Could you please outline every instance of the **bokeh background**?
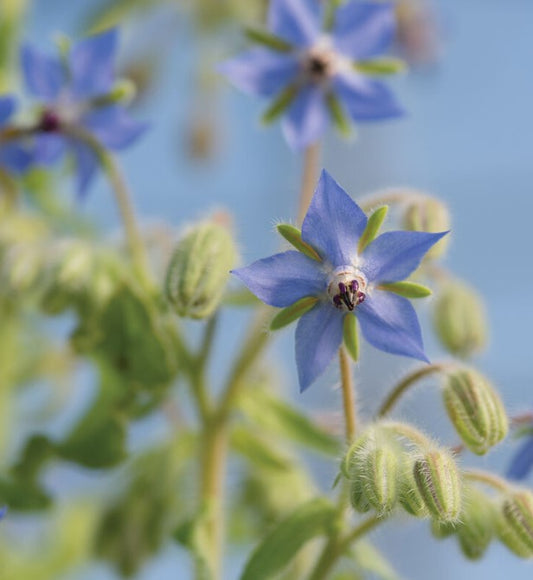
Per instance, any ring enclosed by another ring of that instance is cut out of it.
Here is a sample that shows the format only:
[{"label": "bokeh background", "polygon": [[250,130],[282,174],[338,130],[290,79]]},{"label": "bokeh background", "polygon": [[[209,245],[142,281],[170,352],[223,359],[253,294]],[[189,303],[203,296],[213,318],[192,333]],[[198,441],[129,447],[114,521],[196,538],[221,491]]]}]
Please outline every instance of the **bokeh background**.
[{"label": "bokeh background", "polygon": [[[408,186],[436,194],[448,203],[453,217],[453,239],[446,265],[473,284],[484,296],[491,327],[490,345],[477,365],[496,382],[510,412],[533,406],[533,366],[531,351],[533,263],[530,232],[533,207],[533,34],[533,5],[530,0],[443,0],[434,3],[442,49],[440,57],[429,65],[414,68],[394,84],[409,114],[404,120],[359,128],[357,141],[346,144],[331,134],[326,141],[323,164],[354,197],[390,186]],[[155,226],[166,222],[177,228],[210,212],[223,209],[230,213],[240,244],[243,263],[271,253],[279,243],[271,228],[277,219],[290,219],[295,215],[301,160],[287,149],[278,127],[264,129],[258,120],[263,104],[239,94],[224,83],[208,84],[209,100],[198,99],[199,61],[215,63],[239,49],[242,43],[233,27],[212,41],[197,33],[185,13],[167,3],[126,21],[122,39],[124,63],[135,62],[135,56],[153,52],[158,61],[154,85],[136,113],[151,122],[150,134],[122,158],[142,223]],[[454,541],[438,541],[429,536],[427,523],[405,520],[372,535],[405,579],[530,580],[533,570],[531,563],[520,561],[496,543],[480,563],[465,562]],[[86,28],[91,13],[106,6],[106,1],[35,0],[30,2],[24,38],[49,49],[55,32],[76,36]],[[268,356],[281,363],[285,385],[292,397],[311,411],[339,408],[334,369],[302,397],[297,395],[291,329],[282,333]],[[391,380],[411,365],[365,348],[359,381],[361,410],[371,411]],[[453,436],[440,407],[436,382],[432,388],[419,389],[402,404],[399,414],[449,440]],[[190,575],[187,555],[173,544],[138,574],[139,580],[188,579]],[[57,493],[82,494],[106,485],[106,478],[63,466],[47,472],[47,482]],[[105,182],[100,177],[81,209],[107,231],[119,230],[118,216]],[[245,315],[229,311],[224,318],[224,342],[215,355],[220,369],[241,337]],[[83,407],[91,393],[91,370],[81,368],[71,394],[65,423]],[[207,159],[191,158],[191,131],[204,119],[213,120],[212,134],[199,135],[213,142]],[[68,580],[110,580],[117,578],[108,566],[99,563],[70,574]],[[503,472],[514,448],[511,441],[477,463]],[[31,535],[39,519],[27,517],[7,522],[3,533]],[[158,421],[150,419],[137,427],[132,439],[158,438]],[[318,464],[313,468],[326,490],[336,467]],[[229,558],[226,579],[236,579],[243,555],[236,551]],[[23,423],[25,411],[37,402],[24,400],[12,411]],[[442,354],[427,329],[429,355],[436,360]],[[69,319],[62,320],[50,330],[58,336],[68,333]]]}]

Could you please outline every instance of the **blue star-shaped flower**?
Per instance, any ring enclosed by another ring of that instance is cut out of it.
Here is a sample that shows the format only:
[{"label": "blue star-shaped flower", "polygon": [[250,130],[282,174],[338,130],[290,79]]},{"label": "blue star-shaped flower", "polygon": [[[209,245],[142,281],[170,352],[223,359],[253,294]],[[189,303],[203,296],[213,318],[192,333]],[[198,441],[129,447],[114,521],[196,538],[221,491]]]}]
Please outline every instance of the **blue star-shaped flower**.
[{"label": "blue star-shaped flower", "polygon": [[358,255],[358,245],[367,225],[367,216],[328,173],[324,170],[302,226],[302,241],[313,248],[321,260],[316,260],[298,251],[283,252],[233,271],[257,297],[270,306],[285,308],[306,297],[317,297],[317,304],[300,318],[296,331],[296,357],[301,391],[305,390],[327,367],[343,340],[344,317],[356,315],[366,340],[375,347],[386,352],[426,361],[419,324],[415,311],[407,299],[384,289],[383,285],[404,280],[418,267],[424,255],[445,233],[429,233],[405,231],[392,231],[380,235]]},{"label": "blue star-shaped flower", "polygon": [[508,472],[508,477],[517,480],[521,480],[526,478],[533,468],[533,420],[531,424],[523,430],[523,436],[525,436],[525,440],[520,448],[514,457]]},{"label": "blue star-shaped flower", "polygon": [[275,99],[286,105],[282,126],[286,139],[293,149],[302,149],[317,141],[340,109],[354,121],[377,120],[400,116],[402,111],[388,87],[364,73],[364,63],[369,64],[388,47],[393,38],[395,25],[394,8],[392,3],[348,1],[336,9],[331,30],[324,30],[325,2],[318,0],[271,0],[268,18],[268,27],[273,36],[275,48],[264,47],[252,49],[241,56],[222,65],[221,70],[233,84],[247,93]]},{"label": "blue star-shaped flower", "polygon": [[25,46],[22,51],[22,64],[25,81],[29,92],[43,103],[37,138],[37,159],[47,165],[55,163],[68,151],[74,154],[76,163],[77,183],[80,195],[85,193],[98,167],[98,157],[87,144],[69,135],[69,130],[77,127],[87,131],[105,147],[112,150],[121,150],[133,144],[146,128],[146,124],[132,120],[122,105],[111,104],[108,98],[115,82],[115,59],[119,35],[115,28],[102,33],[88,37],[74,44],[65,56],[51,57],[41,53],[30,46]]},{"label": "blue star-shaped flower", "polygon": [[16,109],[16,101],[12,96],[4,95],[0,97],[0,167],[16,175],[20,175],[28,169],[32,162],[33,156],[30,150],[22,145],[18,140],[13,138],[15,135],[8,135],[9,129],[7,126]]}]

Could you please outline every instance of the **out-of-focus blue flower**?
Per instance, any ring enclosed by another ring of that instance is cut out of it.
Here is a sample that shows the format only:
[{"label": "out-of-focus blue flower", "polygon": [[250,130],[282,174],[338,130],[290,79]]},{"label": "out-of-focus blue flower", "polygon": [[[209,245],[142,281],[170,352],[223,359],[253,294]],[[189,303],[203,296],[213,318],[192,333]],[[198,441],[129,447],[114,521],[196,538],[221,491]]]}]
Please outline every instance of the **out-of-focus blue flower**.
[{"label": "out-of-focus blue flower", "polygon": [[533,468],[533,421],[532,419],[530,426],[525,428],[523,432],[525,439],[514,457],[508,472],[508,477],[512,479],[519,480],[526,478]]},{"label": "out-of-focus blue flower", "polygon": [[406,231],[392,231],[380,235],[358,255],[358,244],[367,224],[367,216],[328,173],[324,170],[302,226],[302,240],[313,248],[321,258],[319,262],[298,251],[286,251],[233,271],[257,297],[269,305],[284,308],[308,296],[319,298],[317,304],[301,317],[296,328],[296,357],[301,391],[305,390],[325,369],[342,343],[344,316],[356,315],[366,340],[375,347],[383,351],[426,361],[420,329],[416,314],[408,299],[383,289],[381,285],[404,280],[417,268],[426,252],[446,233],[436,234]]},{"label": "out-of-focus blue flower", "polygon": [[112,150],[121,150],[134,143],[146,128],[146,124],[137,122],[130,118],[123,105],[114,102],[110,97],[115,81],[115,60],[119,35],[115,28],[102,33],[88,37],[72,45],[67,53],[57,57],[52,57],[41,53],[30,46],[25,46],[22,51],[22,68],[27,88],[32,95],[42,101],[42,110],[37,136],[37,157],[40,162],[49,165],[55,163],[68,151],[75,156],[78,191],[81,195],[86,191],[98,167],[98,160],[94,151],[81,140],[72,136],[72,129],[79,128],[87,131],[105,147]]},{"label": "out-of-focus blue flower", "polygon": [[223,64],[220,70],[237,87],[247,93],[276,99],[285,106],[282,126],[286,138],[292,149],[302,149],[318,140],[329,124],[339,114],[339,108],[353,121],[379,120],[401,116],[402,110],[386,85],[365,74],[377,57],[385,51],[393,39],[395,25],[394,8],[392,3],[348,1],[335,10],[331,28],[324,31],[327,3],[319,0],[271,0],[268,17],[268,27],[273,39],[272,46],[254,48],[240,56]]},{"label": "out-of-focus blue flower", "polygon": [[7,126],[16,109],[16,102],[13,96],[8,95],[0,96],[0,168],[4,168],[9,172],[19,175],[25,172],[31,164],[33,156],[29,149],[19,142],[13,135],[9,135],[9,129]]},{"label": "out-of-focus blue flower", "polygon": [[2,520],[6,514],[7,512],[7,506],[2,506],[4,507],[0,507],[0,520]]}]

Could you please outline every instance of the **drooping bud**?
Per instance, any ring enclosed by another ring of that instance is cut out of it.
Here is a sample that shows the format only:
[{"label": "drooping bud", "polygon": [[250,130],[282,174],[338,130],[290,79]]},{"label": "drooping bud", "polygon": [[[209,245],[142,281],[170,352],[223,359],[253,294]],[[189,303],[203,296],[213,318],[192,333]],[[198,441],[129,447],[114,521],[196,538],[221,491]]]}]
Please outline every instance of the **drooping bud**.
[{"label": "drooping bud", "polygon": [[363,482],[363,491],[370,505],[380,514],[384,514],[389,512],[395,507],[398,498],[397,489],[398,469],[399,465],[397,455],[393,449],[385,443],[368,450],[363,458],[362,471],[364,475]]},{"label": "drooping bud", "polygon": [[443,346],[452,354],[463,358],[467,358],[480,351],[486,346],[488,332],[484,308],[481,298],[468,286],[461,282],[455,281],[447,284],[438,297],[435,305],[434,316],[434,324],[435,330]]},{"label": "drooping bud", "polygon": [[350,499],[352,507],[357,511],[361,513],[366,513],[372,508],[364,492],[364,481],[365,475],[363,469],[363,462],[368,450],[374,446],[375,430],[371,427],[355,440],[348,451],[341,464],[340,469],[343,476],[349,480],[350,484]]},{"label": "drooping bud", "polygon": [[[404,228],[408,230],[434,233],[446,231],[450,229],[451,223],[450,215],[447,206],[439,200],[425,195],[415,196],[406,209],[404,216]],[[448,242],[448,236],[445,236],[426,253],[427,258],[435,259],[440,257],[445,253]]]},{"label": "drooping bud", "polygon": [[496,516],[492,501],[488,496],[473,486],[469,486],[464,490],[463,497],[463,510],[461,515],[460,522],[457,526],[456,532],[462,551],[467,558],[472,560],[476,560],[482,557],[494,536],[495,528]]},{"label": "drooping bud", "polygon": [[458,520],[461,510],[461,485],[459,471],[453,458],[448,452],[435,448],[427,451],[418,459],[414,462],[413,475],[418,490],[431,516],[440,521],[447,522],[454,522]]},{"label": "drooping bud", "polygon": [[525,558],[529,558],[533,557],[533,494],[527,490],[519,490],[505,496],[500,507],[500,516],[498,520],[498,528],[497,530],[499,538],[512,552],[521,557]]},{"label": "drooping bud", "polygon": [[508,419],[499,395],[485,377],[473,369],[462,369],[448,374],[443,392],[443,398],[448,415],[450,419],[465,445],[473,452],[479,455],[483,455],[506,436],[508,429]]},{"label": "drooping bud", "polygon": [[406,512],[415,517],[424,518],[429,516],[429,512],[415,482],[413,470],[414,466],[414,458],[410,455],[405,455],[402,468],[399,478],[398,490],[399,494],[399,501]]},{"label": "drooping bud", "polygon": [[166,279],[166,295],[180,316],[198,319],[206,318],[212,314],[219,304],[231,269],[236,259],[236,249],[231,235],[227,228],[214,222],[205,222],[193,228],[179,243],[174,251],[168,267]]},{"label": "drooping bud", "polygon": [[436,520],[432,520],[430,528],[433,536],[437,539],[444,539],[449,537],[453,535],[457,532],[457,522],[444,522]]}]

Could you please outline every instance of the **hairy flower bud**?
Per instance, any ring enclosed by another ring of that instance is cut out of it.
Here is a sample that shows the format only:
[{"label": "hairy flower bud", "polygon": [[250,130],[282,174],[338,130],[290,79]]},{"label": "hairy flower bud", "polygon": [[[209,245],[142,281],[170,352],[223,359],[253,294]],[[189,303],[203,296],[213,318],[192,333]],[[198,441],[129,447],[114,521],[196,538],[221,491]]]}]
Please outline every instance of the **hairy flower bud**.
[{"label": "hairy flower bud", "polygon": [[498,443],[506,436],[508,429],[508,419],[499,395],[485,377],[473,369],[464,369],[448,374],[443,392],[443,398],[448,415],[450,419],[465,445],[473,452],[479,455],[485,454],[490,448]]},{"label": "hairy flower bud", "polygon": [[458,520],[461,510],[461,483],[458,469],[454,460],[451,455],[443,450],[434,448],[427,451],[414,463],[413,474],[417,488],[431,516],[440,521],[447,522],[454,522]]},{"label": "hairy flower bud", "polygon": [[443,346],[451,353],[462,358],[466,358],[483,349],[486,345],[488,332],[484,309],[481,298],[468,286],[460,282],[454,281],[446,285],[436,301],[434,313],[434,322],[435,330]]},{"label": "hairy flower bud", "polygon": [[[450,230],[451,221],[448,209],[444,203],[437,199],[425,195],[416,198],[407,206],[404,216],[404,227],[408,230],[419,231],[433,233]],[[445,253],[448,243],[448,237],[444,237],[428,251],[427,257],[433,259],[439,258]]]},{"label": "hairy flower bud", "polygon": [[236,249],[232,238],[227,228],[214,222],[205,222],[193,228],[179,243],[174,251],[168,267],[166,279],[166,295],[180,316],[198,319],[205,318],[211,315],[219,304],[228,278],[229,272],[236,259]]},{"label": "hairy flower bud", "polygon": [[496,516],[491,499],[485,494],[475,487],[468,487],[464,490],[463,497],[463,509],[459,523],[456,529],[457,537],[463,553],[468,559],[476,560],[482,557],[489,545],[494,535]]},{"label": "hairy flower bud", "polygon": [[424,518],[429,516],[429,512],[415,482],[413,470],[414,462],[412,457],[409,454],[404,460],[402,469],[399,478],[398,493],[399,491],[399,502],[406,512],[415,517]]},{"label": "hairy flower bud", "polygon": [[362,471],[363,475],[363,491],[369,503],[380,515],[390,511],[395,507],[398,497],[397,491],[398,465],[398,460],[394,449],[384,444],[375,447],[367,451],[362,459],[363,459]]},{"label": "hairy flower bud", "polygon": [[455,534],[457,530],[457,522],[444,522],[436,520],[432,520],[430,529],[433,536],[437,539],[444,539],[449,537]]},{"label": "hairy flower bud", "polygon": [[504,497],[500,509],[500,517],[498,521],[498,535],[500,539],[512,552],[521,557],[525,558],[529,558],[533,557],[533,494],[527,490],[518,490]]}]

